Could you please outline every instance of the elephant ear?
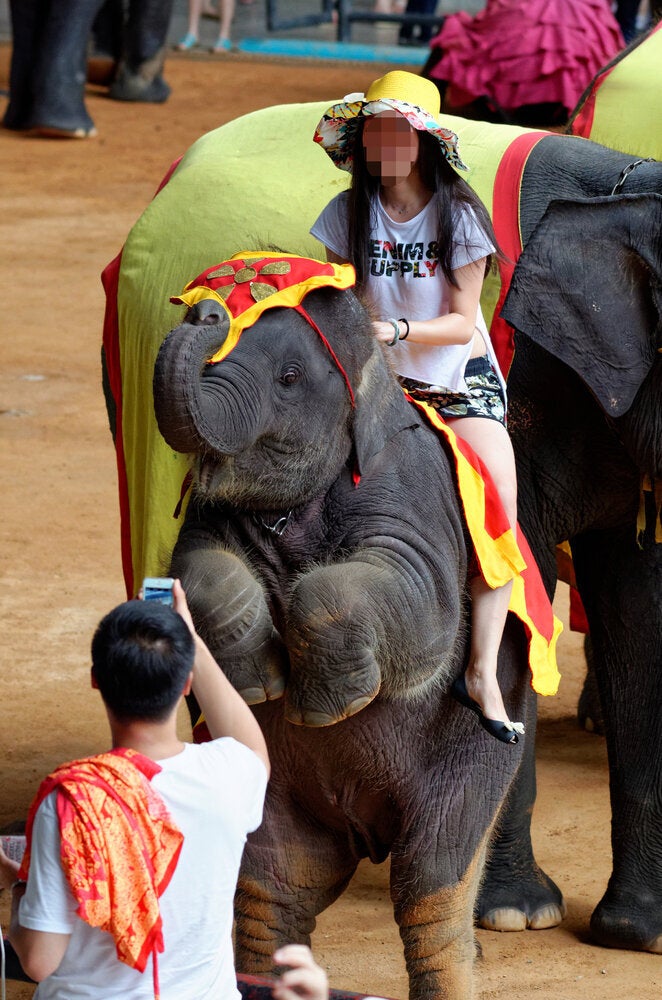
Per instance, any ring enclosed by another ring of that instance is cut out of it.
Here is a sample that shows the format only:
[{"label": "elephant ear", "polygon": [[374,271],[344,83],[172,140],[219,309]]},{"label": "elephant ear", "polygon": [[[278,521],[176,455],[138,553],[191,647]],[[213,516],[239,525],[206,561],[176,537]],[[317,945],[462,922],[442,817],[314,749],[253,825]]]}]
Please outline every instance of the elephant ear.
[{"label": "elephant ear", "polygon": [[606,197],[601,199],[552,202],[528,242],[516,266],[501,315],[509,324],[573,369],[595,395],[607,414],[616,418],[626,412],[655,361],[660,343],[660,318],[662,314],[662,195],[647,194]]},{"label": "elephant ear", "polygon": [[354,413],[353,439],[358,470],[361,475],[365,472],[371,459],[383,450],[387,443],[401,431],[421,426],[415,407],[408,403],[401,388],[389,370],[383,355],[383,349],[375,341],[373,353],[363,370],[360,384],[355,394],[356,402]]}]

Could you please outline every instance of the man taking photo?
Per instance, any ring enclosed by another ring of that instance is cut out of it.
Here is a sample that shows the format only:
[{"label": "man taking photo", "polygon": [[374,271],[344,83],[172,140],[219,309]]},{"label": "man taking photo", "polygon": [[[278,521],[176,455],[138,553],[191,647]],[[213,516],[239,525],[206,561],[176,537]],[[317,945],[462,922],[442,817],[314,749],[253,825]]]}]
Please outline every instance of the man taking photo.
[{"label": "man taking photo", "polygon": [[[238,997],[232,950],[233,901],[246,835],[260,825],[269,767],[267,748],[252,711],[228,682],[194,627],[182,587],[176,580],[173,587],[174,609],[156,602],[129,601],[112,610],[100,623],[92,641],[92,685],[100,691],[110,724],[112,751],[61,766],[43,782],[27,819],[27,849],[20,869],[0,851],[0,886],[13,883],[9,939],[27,975],[39,983],[34,1000],[69,1000],[73,996],[95,1000],[162,997],[166,1000],[213,1000]],[[193,690],[213,739],[198,746],[180,741],[177,734],[177,711],[182,698]]]}]

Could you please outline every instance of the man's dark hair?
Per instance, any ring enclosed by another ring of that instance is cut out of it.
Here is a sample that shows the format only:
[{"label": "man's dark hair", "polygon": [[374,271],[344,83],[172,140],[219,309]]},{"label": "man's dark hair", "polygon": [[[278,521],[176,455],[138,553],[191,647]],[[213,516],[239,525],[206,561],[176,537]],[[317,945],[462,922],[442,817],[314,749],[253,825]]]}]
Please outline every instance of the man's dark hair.
[{"label": "man's dark hair", "polygon": [[178,701],[194,662],[194,640],[182,617],[169,607],[160,603],[132,600],[119,605],[101,620],[92,639],[92,673],[106,706],[119,722],[146,721],[159,722],[166,718]]}]

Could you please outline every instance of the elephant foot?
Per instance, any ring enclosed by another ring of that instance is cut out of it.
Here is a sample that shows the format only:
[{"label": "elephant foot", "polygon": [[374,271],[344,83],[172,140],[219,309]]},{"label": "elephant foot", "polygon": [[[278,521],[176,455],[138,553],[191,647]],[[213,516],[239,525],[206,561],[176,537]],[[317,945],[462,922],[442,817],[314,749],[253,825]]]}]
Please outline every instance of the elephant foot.
[{"label": "elephant foot", "polygon": [[477,921],[478,925],[484,929],[501,932],[519,932],[528,929],[536,930],[549,929],[560,925],[566,914],[565,904],[558,905],[549,903],[540,907],[531,913],[515,907],[504,907],[491,910],[480,917]]},{"label": "elephant foot", "polygon": [[8,105],[2,120],[3,127],[9,130],[18,131],[27,131],[29,127],[30,117],[30,105],[23,105],[18,101],[11,99]]},{"label": "elephant foot", "polygon": [[506,881],[488,876],[479,893],[475,911],[475,922],[482,928],[495,931],[506,932],[546,929],[560,925],[566,914],[566,907],[561,892],[552,880],[534,863],[534,867],[526,875],[510,873],[510,879]]},{"label": "elephant foot", "polygon": [[590,923],[591,937],[601,946],[626,950],[644,951],[655,954],[662,954],[662,905],[659,897],[653,897],[651,893],[642,887],[641,892],[624,892],[608,889],[592,915]]},{"label": "elephant foot", "polygon": [[276,700],[283,695],[285,688],[285,681],[282,675],[274,675],[268,679],[265,683],[244,681],[244,686],[237,687],[238,693],[241,695],[248,705],[253,705],[260,704],[266,701]]},{"label": "elephant foot", "polygon": [[78,138],[88,138],[96,135],[95,124],[88,112],[84,100],[84,75],[72,71],[62,81],[57,77],[43,81],[33,99],[27,125],[33,134],[51,137]]},{"label": "elephant foot", "polygon": [[97,133],[94,123],[83,106],[73,111],[54,107],[50,109],[33,110],[29,125],[30,130],[33,134],[44,137],[81,139],[95,137]]},{"label": "elephant foot", "polygon": [[108,95],[113,100],[132,102],[159,103],[166,102],[172,90],[160,74],[150,79],[146,79],[139,74],[132,74],[124,67],[109,88]]},{"label": "elephant foot", "polygon": [[33,126],[30,130],[31,134],[37,136],[44,138],[77,139],[83,139],[96,137],[97,131],[93,125],[90,129],[79,128],[71,129],[59,128],[52,126]]},{"label": "elephant foot", "polygon": [[281,698],[285,690],[286,676],[286,666],[280,654],[280,649],[277,647],[269,652],[263,650],[256,660],[231,662],[219,660],[223,670],[233,686],[249,705],[255,705]]},{"label": "elephant foot", "polygon": [[379,692],[381,684],[380,670],[371,656],[366,663],[337,675],[323,675],[306,665],[300,665],[288,683],[285,701],[285,718],[292,724],[313,727],[330,726],[356,714],[372,702]]}]

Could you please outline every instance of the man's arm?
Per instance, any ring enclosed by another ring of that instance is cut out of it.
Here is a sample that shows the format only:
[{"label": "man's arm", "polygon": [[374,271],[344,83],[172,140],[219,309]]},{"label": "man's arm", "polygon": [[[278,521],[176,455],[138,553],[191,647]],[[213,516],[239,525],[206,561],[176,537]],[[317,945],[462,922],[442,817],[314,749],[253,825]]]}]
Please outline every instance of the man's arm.
[{"label": "man's arm", "polygon": [[204,642],[196,632],[186,600],[184,591],[179,580],[175,580],[173,588],[174,609],[184,618],[193,636],[195,644],[195,655],[193,671],[193,691],[204,715],[206,724],[213,739],[229,736],[244,744],[262,760],[269,775],[270,769],[267,747],[261,730],[251,710],[227,679]]},{"label": "man's arm", "polygon": [[13,885],[10,924],[8,937],[19,959],[24,972],[34,981],[39,982],[55,972],[60,964],[69,943],[70,935],[29,929],[20,925],[18,913],[20,901],[26,890],[26,883],[20,882]]},{"label": "man's arm", "polygon": [[[11,888],[12,896],[10,925],[8,937],[19,959],[24,972],[32,979],[38,982],[53,973],[59,965],[69,942],[70,935],[29,929],[19,924],[19,904],[26,891],[26,883],[17,881],[19,864],[8,857],[0,847],[0,888]],[[35,827],[40,825],[38,816]]]}]

